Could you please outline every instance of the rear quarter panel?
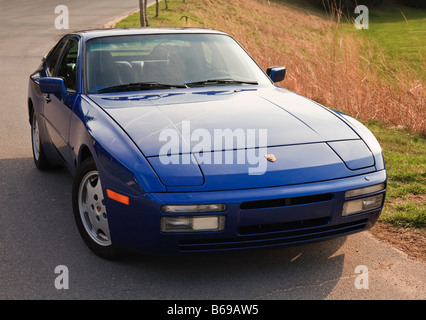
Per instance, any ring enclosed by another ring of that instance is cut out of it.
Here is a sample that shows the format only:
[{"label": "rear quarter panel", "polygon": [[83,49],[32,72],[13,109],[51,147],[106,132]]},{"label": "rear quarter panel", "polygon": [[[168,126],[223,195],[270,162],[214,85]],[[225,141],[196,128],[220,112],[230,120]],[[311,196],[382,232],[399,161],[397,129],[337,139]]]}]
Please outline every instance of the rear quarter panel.
[{"label": "rear quarter panel", "polygon": [[28,119],[31,126],[32,116],[34,112],[38,120],[39,132],[41,139],[43,142],[43,150],[49,162],[53,165],[62,165],[62,162],[57,153],[52,143],[47,131],[45,119],[43,115],[44,113],[44,106],[43,93],[40,91],[39,82],[40,77],[45,77],[46,75],[45,71],[41,68],[29,76],[29,80],[28,87],[28,99],[27,103],[28,111]]}]

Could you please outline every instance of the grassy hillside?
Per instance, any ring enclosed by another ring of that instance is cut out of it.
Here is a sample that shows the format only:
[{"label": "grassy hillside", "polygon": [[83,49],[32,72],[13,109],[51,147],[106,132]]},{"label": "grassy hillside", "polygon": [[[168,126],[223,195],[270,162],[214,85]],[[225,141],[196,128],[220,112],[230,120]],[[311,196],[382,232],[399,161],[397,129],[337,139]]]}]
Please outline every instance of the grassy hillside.
[{"label": "grassy hillside", "polygon": [[[414,77],[421,78],[424,83],[426,79],[426,8],[415,8],[402,5],[396,1],[385,1],[379,6],[369,6],[369,27],[368,29],[357,32],[357,36],[366,36],[369,44],[376,46],[375,50],[378,57],[383,56],[391,68],[403,64],[409,65],[410,71],[414,71]],[[302,9],[312,14],[324,16],[325,10],[320,7],[312,7],[310,0],[273,0],[273,1]],[[340,19],[343,29],[353,31],[354,28],[353,21],[358,15],[348,9],[343,9]]]},{"label": "grassy hillside", "polygon": [[[400,48],[397,54],[403,55],[408,62],[411,58],[402,51],[397,30],[389,31],[383,14],[380,26],[375,20],[376,12],[370,16],[371,33],[360,32],[348,24],[340,24],[327,18],[318,10],[313,10],[299,1],[299,7],[265,0],[236,0],[230,1],[212,0],[168,0],[169,10],[164,10],[164,3],[160,1],[160,16],[155,18],[155,5],[149,9],[150,26],[184,26],[212,28],[222,30],[234,36],[264,69],[274,65],[285,65],[288,71],[286,79],[281,85],[330,107],[352,115],[368,125],[377,137],[382,146],[389,176],[389,188],[385,209],[380,219],[400,227],[413,227],[426,232],[426,161],[425,120],[426,82],[415,75],[420,75],[418,64],[414,67],[394,54],[393,46]],[[139,26],[139,15],[135,14],[119,23],[117,27]],[[420,31],[419,42],[415,35],[410,43],[417,43],[417,47],[424,45]],[[394,40],[382,45],[386,40],[385,32],[393,32]]]},{"label": "grassy hillside", "polygon": [[385,6],[378,9],[372,8],[370,12],[370,20],[369,29],[364,32],[367,37],[373,40],[382,50],[387,59],[393,64],[397,64],[403,61],[418,72],[418,76],[424,81],[426,79],[426,9],[414,8],[399,6]]}]

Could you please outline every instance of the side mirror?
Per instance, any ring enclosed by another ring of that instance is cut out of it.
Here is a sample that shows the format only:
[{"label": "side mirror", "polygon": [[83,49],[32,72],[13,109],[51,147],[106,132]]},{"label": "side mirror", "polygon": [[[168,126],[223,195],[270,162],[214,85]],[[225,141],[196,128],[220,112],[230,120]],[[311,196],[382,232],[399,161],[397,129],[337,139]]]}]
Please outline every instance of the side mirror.
[{"label": "side mirror", "polygon": [[284,80],[286,72],[286,68],[284,67],[269,67],[266,72],[267,74],[274,83],[279,82]]},{"label": "side mirror", "polygon": [[58,99],[63,101],[67,98],[68,94],[65,84],[64,79],[55,77],[45,77],[39,79],[40,90],[44,93],[48,94],[52,94],[56,96]]}]

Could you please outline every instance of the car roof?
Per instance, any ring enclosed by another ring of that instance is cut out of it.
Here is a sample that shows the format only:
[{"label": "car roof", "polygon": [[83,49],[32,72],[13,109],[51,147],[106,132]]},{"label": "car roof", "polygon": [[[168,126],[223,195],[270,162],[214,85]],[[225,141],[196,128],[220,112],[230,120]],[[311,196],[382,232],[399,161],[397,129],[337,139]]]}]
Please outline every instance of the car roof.
[{"label": "car roof", "polygon": [[227,35],[226,33],[216,30],[200,28],[193,28],[163,27],[158,27],[154,28],[150,27],[146,27],[142,28],[119,28],[101,29],[83,30],[70,33],[72,34],[76,34],[82,37],[86,41],[93,38],[105,37],[125,35],[142,35],[165,34],[218,34]]}]

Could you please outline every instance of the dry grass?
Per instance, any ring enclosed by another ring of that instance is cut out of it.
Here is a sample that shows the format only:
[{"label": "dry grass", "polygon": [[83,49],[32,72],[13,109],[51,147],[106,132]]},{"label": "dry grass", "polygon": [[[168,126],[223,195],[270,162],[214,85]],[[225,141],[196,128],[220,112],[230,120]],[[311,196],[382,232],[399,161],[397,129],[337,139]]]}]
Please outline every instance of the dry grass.
[{"label": "dry grass", "polygon": [[203,19],[206,27],[222,30],[235,37],[264,69],[269,66],[284,65],[288,70],[286,79],[281,85],[291,90],[306,96],[327,106],[344,112],[363,120],[375,119],[385,124],[405,127],[414,132],[425,135],[426,101],[426,84],[415,76],[416,72],[410,72],[410,68],[402,62],[391,66],[377,50],[367,44],[365,38],[356,35],[357,29],[343,31],[339,24],[330,19],[306,13],[296,8],[267,1],[243,0],[224,1],[220,0],[200,0],[198,1],[187,1],[185,10]]}]

